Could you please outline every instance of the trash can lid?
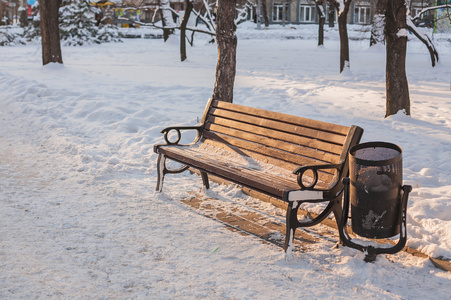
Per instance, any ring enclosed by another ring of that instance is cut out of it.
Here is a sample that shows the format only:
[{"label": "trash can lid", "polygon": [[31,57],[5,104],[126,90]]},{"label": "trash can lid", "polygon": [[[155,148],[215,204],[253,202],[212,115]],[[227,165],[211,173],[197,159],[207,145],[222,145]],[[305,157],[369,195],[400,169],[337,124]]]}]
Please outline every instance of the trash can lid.
[{"label": "trash can lid", "polygon": [[396,163],[402,159],[402,149],[398,146],[394,144],[385,142],[368,142],[353,146],[349,151],[351,159],[355,161],[355,163],[362,165],[377,166],[381,166]]}]

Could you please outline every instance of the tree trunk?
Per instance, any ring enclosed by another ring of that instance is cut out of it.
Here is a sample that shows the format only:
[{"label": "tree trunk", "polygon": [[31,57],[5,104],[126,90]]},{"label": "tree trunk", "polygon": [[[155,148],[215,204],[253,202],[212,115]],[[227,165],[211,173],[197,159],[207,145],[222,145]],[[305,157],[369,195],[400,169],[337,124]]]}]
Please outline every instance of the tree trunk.
[{"label": "tree trunk", "polygon": [[26,0],[22,0],[20,1],[19,18],[20,26],[23,27],[29,26],[28,25],[28,15],[27,2]]},{"label": "tree trunk", "polygon": [[191,12],[193,8],[193,3],[189,0],[185,0],[185,12],[181,23],[180,30],[180,44],[181,60],[182,62],[187,59],[186,50],[186,29],[187,25]]},{"label": "tree trunk", "polygon": [[5,25],[4,23],[3,25],[3,20],[5,12],[5,3],[4,5],[3,1],[0,1],[0,26]]},{"label": "tree trunk", "polygon": [[380,44],[384,44],[385,42],[384,25],[385,27],[385,16],[387,5],[388,0],[378,0],[376,4],[375,13],[372,20],[372,25],[370,41],[370,47],[374,45]]},{"label": "tree trunk", "polygon": [[323,0],[317,0],[315,2],[317,10],[319,23],[318,34],[318,46],[320,46],[324,45],[324,30],[325,18],[325,14],[323,4]]},{"label": "tree trunk", "polygon": [[213,99],[229,102],[233,102],[233,90],[236,71],[236,58],[237,38],[235,34],[236,26],[234,22],[235,14],[235,7],[238,0],[218,0],[216,24],[216,38],[218,46],[218,60],[216,68],[216,80],[213,95]]},{"label": "tree trunk", "polygon": [[406,115],[410,115],[410,103],[407,78],[405,68],[407,41],[406,16],[406,11],[405,0],[390,0],[387,5],[385,30],[386,34],[386,113],[385,117],[396,114],[399,110],[405,110]]},{"label": "tree trunk", "polygon": [[42,51],[43,65],[54,62],[63,64],[62,58],[60,42],[59,25],[58,17],[58,13],[61,2],[61,0],[40,0],[39,4],[41,20],[41,28]]},{"label": "tree trunk", "polygon": [[25,27],[28,26],[29,22],[28,21],[28,14],[27,10],[21,10],[20,13],[19,19],[20,25],[21,27]]},{"label": "tree trunk", "polygon": [[349,40],[347,30],[347,16],[351,2],[351,0],[338,1],[336,0],[331,0],[330,3],[336,8],[338,16],[338,20],[340,43],[340,73],[342,73],[345,68],[349,68],[350,64],[349,53]]},{"label": "tree trunk", "polygon": [[172,13],[170,10],[170,4],[169,0],[159,0],[160,4],[160,9],[163,28],[163,34],[165,43],[169,37],[173,32],[174,23],[172,19]]},{"label": "tree trunk", "polygon": [[262,10],[264,19],[265,27],[269,27],[269,20],[267,8],[266,4],[266,0],[262,0]]},{"label": "tree trunk", "polygon": [[334,10],[332,6],[330,6],[329,9],[328,13],[329,19],[329,27],[332,28],[334,27],[335,18],[335,14]]}]

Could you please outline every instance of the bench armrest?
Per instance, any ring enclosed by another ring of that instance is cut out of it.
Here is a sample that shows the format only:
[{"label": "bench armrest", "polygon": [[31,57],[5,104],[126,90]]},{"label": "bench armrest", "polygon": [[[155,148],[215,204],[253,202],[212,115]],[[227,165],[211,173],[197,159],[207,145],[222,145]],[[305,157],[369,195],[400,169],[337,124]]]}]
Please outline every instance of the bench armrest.
[{"label": "bench armrest", "polygon": [[[160,132],[164,134],[164,138],[166,143],[165,145],[179,145],[180,139],[181,141],[182,132],[181,134],[182,131],[197,130],[197,135],[193,142],[191,143],[193,143],[197,142],[200,138],[203,127],[202,125],[197,125],[199,126],[173,126],[165,128]],[[175,141],[171,141],[168,135],[171,131],[175,131],[177,133],[177,137]]]},{"label": "bench armrest", "polygon": [[[302,190],[326,191],[329,191],[335,188],[335,187],[341,180],[337,180],[329,185],[329,188],[325,189],[314,188],[318,181],[318,170],[331,169],[336,169],[340,174],[344,163],[339,163],[337,164],[328,164],[316,165],[304,166],[300,167],[292,172],[297,175],[297,179],[298,183]],[[307,170],[313,172],[313,181],[310,185],[306,185],[302,182],[302,178]]]}]

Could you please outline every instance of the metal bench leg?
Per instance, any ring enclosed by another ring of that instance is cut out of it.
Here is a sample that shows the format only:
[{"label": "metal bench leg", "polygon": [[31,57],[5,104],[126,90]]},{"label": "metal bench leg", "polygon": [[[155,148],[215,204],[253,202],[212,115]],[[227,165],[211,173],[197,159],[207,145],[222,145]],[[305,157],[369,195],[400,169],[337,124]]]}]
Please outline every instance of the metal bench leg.
[{"label": "metal bench leg", "polygon": [[177,169],[168,169],[166,165],[166,156],[160,153],[157,160],[157,180],[156,191],[157,191],[161,192],[163,187],[163,183],[165,175],[169,173],[171,174],[175,174],[180,173],[185,171],[190,167],[187,165],[183,165]]},{"label": "metal bench leg", "polygon": [[200,171],[202,172],[200,172],[202,179],[203,184],[207,190],[208,189],[210,188],[209,183],[208,174],[204,172]]},{"label": "metal bench leg", "polygon": [[294,240],[295,232],[297,227],[299,227],[299,222],[297,217],[298,209],[301,203],[289,201],[286,216],[286,234],[284,246],[284,251],[286,252],[290,245]]},{"label": "metal bench leg", "polygon": [[[343,208],[342,210],[343,204],[343,197],[341,193],[335,200],[331,201],[333,206],[332,207],[332,211],[334,215],[337,227],[338,228],[340,228],[340,224],[343,217]],[[343,243],[340,238],[338,244],[342,245]]]},{"label": "metal bench leg", "polygon": [[165,163],[166,159],[164,155],[163,154],[159,154],[158,156],[157,163],[157,180],[156,191],[161,192],[162,190],[165,172]]}]

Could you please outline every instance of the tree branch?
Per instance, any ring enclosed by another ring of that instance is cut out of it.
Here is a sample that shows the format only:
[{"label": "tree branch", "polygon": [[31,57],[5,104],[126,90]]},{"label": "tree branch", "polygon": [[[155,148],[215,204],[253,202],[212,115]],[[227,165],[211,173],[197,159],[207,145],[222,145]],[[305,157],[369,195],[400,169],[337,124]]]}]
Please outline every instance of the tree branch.
[{"label": "tree branch", "polygon": [[437,51],[434,45],[429,37],[425,34],[419,32],[418,29],[413,22],[411,17],[407,15],[406,22],[407,28],[421,41],[425,44],[429,51],[431,59],[432,65],[433,68],[439,60],[438,52]]}]

